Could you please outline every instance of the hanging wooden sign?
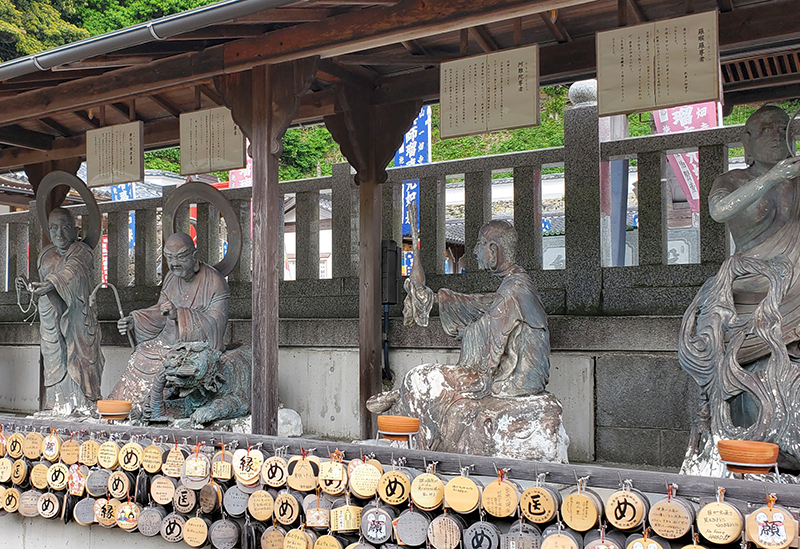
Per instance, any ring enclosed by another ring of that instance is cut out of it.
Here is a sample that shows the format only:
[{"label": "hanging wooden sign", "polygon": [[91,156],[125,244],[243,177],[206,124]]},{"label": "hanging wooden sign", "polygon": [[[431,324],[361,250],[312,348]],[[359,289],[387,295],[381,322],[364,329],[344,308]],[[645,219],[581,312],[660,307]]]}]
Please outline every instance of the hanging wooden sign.
[{"label": "hanging wooden sign", "polygon": [[20,493],[18,513],[22,516],[29,518],[38,516],[38,503],[39,499],[42,495],[42,492],[38,490],[33,489]]},{"label": "hanging wooden sign", "polygon": [[431,473],[425,473],[416,477],[412,482],[410,496],[414,504],[421,509],[427,511],[431,511],[438,508],[442,505],[444,497],[444,485],[441,479],[437,476]]},{"label": "hanging wooden sign", "polygon": [[58,460],[59,458],[62,442],[61,438],[52,431],[51,434],[44,437],[43,442],[42,440],[41,454],[44,458],[51,462]]},{"label": "hanging wooden sign", "polygon": [[98,464],[98,457],[100,445],[95,440],[87,440],[80,445],[79,462],[87,466],[92,467]]},{"label": "hanging wooden sign", "polygon": [[653,505],[648,514],[648,521],[654,532],[658,535],[667,539],[678,539],[688,534],[695,519],[694,509],[691,504],[682,498],[671,496],[660,500]]},{"label": "hanging wooden sign", "polygon": [[553,489],[540,485],[527,488],[521,495],[520,500],[520,509],[523,516],[528,520],[537,524],[544,524],[550,522],[555,516],[561,504],[561,500],[559,492]]},{"label": "hanging wooden sign", "polygon": [[81,497],[83,496],[86,488],[87,477],[89,472],[87,467],[76,464],[70,467],[70,473],[68,482],[69,494],[74,496]]},{"label": "hanging wooden sign", "polygon": [[241,517],[246,511],[249,499],[249,495],[241,491],[238,486],[232,486],[226,490],[223,499],[223,507],[232,517]]},{"label": "hanging wooden sign", "polygon": [[117,526],[123,530],[131,532],[136,530],[141,509],[135,502],[124,502],[119,505],[116,510],[115,522]]},{"label": "hanging wooden sign", "polygon": [[481,520],[470,525],[464,532],[464,540],[466,549],[499,549],[500,537],[501,533],[498,527],[492,523]]},{"label": "hanging wooden sign", "polygon": [[61,507],[61,499],[51,492],[48,492],[41,495],[37,503],[37,513],[44,518],[49,519],[54,518],[60,515]]},{"label": "hanging wooden sign", "polygon": [[402,472],[397,470],[390,470],[383,474],[379,482],[377,492],[380,499],[387,504],[396,506],[404,504],[410,498],[411,487],[411,483],[407,476]]},{"label": "hanging wooden sign", "polygon": [[487,513],[495,517],[504,518],[512,516],[518,507],[520,495],[518,488],[507,479],[489,482],[482,492],[482,504]]},{"label": "hanging wooden sign", "polygon": [[94,497],[102,497],[106,495],[108,488],[108,480],[111,473],[104,469],[96,469],[91,471],[86,480],[86,489],[89,494]]},{"label": "hanging wooden sign", "polygon": [[161,524],[160,533],[163,539],[169,542],[174,543],[182,541],[186,519],[177,513],[171,513],[165,517]]},{"label": "hanging wooden sign", "polygon": [[126,123],[86,131],[87,183],[88,187],[144,181],[144,167],[143,146],[144,124],[140,121]]},{"label": "hanging wooden sign", "polygon": [[99,464],[106,469],[113,470],[117,468],[119,461],[119,447],[115,441],[107,441],[100,445],[97,459]]},{"label": "hanging wooden sign", "polygon": [[209,536],[215,549],[233,549],[239,541],[240,530],[238,524],[232,521],[226,519],[222,519],[213,523],[209,531]]},{"label": "hanging wooden sign", "polygon": [[736,507],[726,502],[719,500],[703,506],[697,514],[697,524],[698,530],[702,536],[710,542],[722,545],[732,543],[740,538],[742,532],[744,527],[744,521],[742,515]]},{"label": "hanging wooden sign", "polygon": [[428,528],[428,540],[435,549],[455,549],[460,543],[463,531],[466,525],[461,517],[455,514],[444,514],[438,516],[432,520]]},{"label": "hanging wooden sign", "polygon": [[261,549],[283,549],[285,536],[285,532],[281,527],[275,526],[271,526],[264,531],[261,537]]},{"label": "hanging wooden sign", "polygon": [[60,454],[60,458],[66,465],[70,466],[75,464],[79,461],[80,445],[77,441],[71,439],[64,442],[61,447]]},{"label": "hanging wooden sign", "polygon": [[23,455],[23,448],[24,436],[20,433],[13,433],[7,438],[6,449],[8,456],[15,460],[21,458]]},{"label": "hanging wooden sign", "polygon": [[343,463],[339,461],[332,460],[328,462],[322,462],[320,466],[319,481],[319,485],[323,492],[332,495],[342,495],[348,486],[348,481],[347,470]]},{"label": "hanging wooden sign", "polygon": [[38,460],[41,456],[41,450],[44,438],[40,433],[34,431],[27,434],[23,440],[23,455],[30,460]]},{"label": "hanging wooden sign", "polygon": [[465,514],[470,513],[476,509],[481,502],[482,488],[472,479],[466,476],[458,476],[449,480],[444,489],[444,505],[459,513]]},{"label": "hanging wooden sign", "polygon": [[6,483],[10,481],[13,468],[14,462],[10,457],[0,458],[0,483]]},{"label": "hanging wooden sign", "polygon": [[116,526],[116,513],[117,509],[120,504],[120,500],[115,499],[98,498],[95,503],[95,518],[97,523],[104,527],[109,528]]},{"label": "hanging wooden sign", "polygon": [[55,463],[48,469],[47,480],[48,486],[54,490],[59,491],[66,489],[68,486],[70,473],[68,467],[63,463]]},{"label": "hanging wooden sign", "polygon": [[278,456],[272,456],[266,459],[262,467],[262,481],[268,486],[275,488],[280,488],[284,486],[288,477],[287,464],[286,460]]},{"label": "hanging wooden sign", "polygon": [[382,475],[381,471],[369,463],[364,463],[354,469],[349,481],[349,486],[353,495],[362,499],[370,499],[375,497],[380,479]]},{"label": "hanging wooden sign", "polygon": [[223,494],[221,487],[217,483],[212,481],[207,484],[200,490],[199,497],[199,505],[202,512],[207,514],[211,514],[220,508],[222,504]]},{"label": "hanging wooden sign", "polygon": [[265,490],[258,490],[249,496],[247,508],[251,516],[258,521],[267,521],[271,519],[273,514],[274,500],[272,496]]},{"label": "hanging wooden sign", "polygon": [[156,536],[160,533],[161,525],[167,514],[166,510],[162,507],[158,505],[151,505],[141,511],[138,518],[138,531],[145,536],[150,537]]},{"label": "hanging wooden sign", "polygon": [[188,452],[176,446],[171,448],[162,467],[163,474],[172,478],[179,478],[185,460]]},{"label": "hanging wooden sign", "polygon": [[77,523],[82,526],[89,526],[96,522],[95,511],[96,500],[92,498],[84,498],[77,502],[73,511],[73,517],[76,522]]},{"label": "hanging wooden sign", "polygon": [[143,449],[141,461],[142,461],[141,467],[148,473],[153,474],[160,472],[164,461],[163,451],[157,445],[149,445]]},{"label": "hanging wooden sign", "polygon": [[561,516],[565,523],[571,528],[579,532],[585,532],[597,526],[602,516],[603,505],[600,497],[594,492],[580,486],[575,491],[564,498],[561,507]]},{"label": "hanging wooden sign", "polygon": [[290,488],[300,491],[311,491],[315,489],[318,483],[318,479],[321,463],[318,457],[311,455],[304,456],[295,456],[290,459],[287,464],[287,470],[288,474],[286,482]]},{"label": "hanging wooden sign", "polygon": [[126,471],[131,472],[137,471],[141,467],[143,458],[143,448],[137,443],[133,442],[129,442],[122,447],[119,452],[119,460],[121,468]]},{"label": "hanging wooden sign", "polygon": [[161,475],[153,478],[150,488],[150,493],[153,501],[161,505],[167,505],[172,503],[176,489],[175,482],[169,477]]},{"label": "hanging wooden sign", "polygon": [[391,508],[387,507],[373,507],[364,508],[362,512],[361,527],[361,532],[365,539],[373,544],[380,545],[385,543],[392,537],[392,523],[395,518],[395,514]]},{"label": "hanging wooden sign", "polygon": [[413,510],[405,510],[393,522],[394,531],[398,544],[404,545],[415,546],[423,545],[427,539],[427,533],[430,522],[430,518],[424,514]]},{"label": "hanging wooden sign", "polygon": [[18,511],[19,507],[20,493],[18,489],[14,488],[7,488],[4,494],[3,503],[3,508],[6,512],[10,513],[14,513]]},{"label": "hanging wooden sign", "polygon": [[637,490],[627,487],[627,489],[619,490],[611,494],[605,505],[605,516],[609,523],[620,530],[629,530],[639,527],[647,516],[649,509],[649,502],[646,496]]},{"label": "hanging wooden sign", "polygon": [[254,483],[259,478],[264,461],[264,457],[261,451],[257,449],[240,449],[233,453],[233,470],[234,474],[238,480],[247,485]]},{"label": "hanging wooden sign", "polygon": [[561,531],[563,532],[544,536],[542,542],[541,549],[582,549],[582,544],[577,542],[576,537],[571,535],[566,531]]},{"label": "hanging wooden sign", "polygon": [[335,537],[331,535],[321,535],[317,540],[314,545],[314,549],[345,549],[341,541]]},{"label": "hanging wooden sign", "polygon": [[173,506],[176,511],[183,514],[188,514],[195,510],[197,503],[197,495],[194,491],[183,485],[179,485],[176,489],[173,498]]},{"label": "hanging wooden sign", "polygon": [[306,510],[305,522],[308,527],[312,528],[329,529],[330,527],[330,509],[315,507]]},{"label": "hanging wooden sign", "polygon": [[197,548],[205,545],[208,541],[209,529],[211,525],[210,521],[202,517],[192,517],[185,522],[184,529],[184,541],[191,547]]},{"label": "hanging wooden sign", "polygon": [[278,522],[285,526],[289,526],[295,523],[299,519],[302,503],[295,495],[290,492],[281,492],[275,499],[273,512]]},{"label": "hanging wooden sign", "polygon": [[43,463],[38,463],[32,467],[30,475],[31,484],[36,488],[40,490],[45,490],[48,486],[48,473],[49,467]]},{"label": "hanging wooden sign", "polygon": [[797,522],[787,509],[770,503],[771,504],[757,509],[746,517],[746,530],[748,539],[752,540],[757,546],[766,549],[785,549],[795,542],[798,532]]},{"label": "hanging wooden sign", "polygon": [[216,171],[224,171],[243,168],[246,164],[245,136],[233,119],[230,111],[225,107],[202,110],[180,114],[181,175],[204,174]]},{"label": "hanging wooden sign", "polygon": [[224,451],[217,452],[212,459],[212,472],[211,474],[212,478],[223,481],[231,480],[233,476],[233,469],[232,465],[233,461],[233,455],[231,452],[223,450]]},{"label": "hanging wooden sign", "polygon": [[361,524],[361,508],[356,506],[348,505],[342,506],[331,509],[331,530],[335,532],[354,532],[360,530]]},{"label": "hanging wooden sign", "polygon": [[14,463],[12,468],[11,479],[12,484],[19,486],[24,484],[27,479],[28,475],[28,467],[26,462],[22,459],[17,459]]}]

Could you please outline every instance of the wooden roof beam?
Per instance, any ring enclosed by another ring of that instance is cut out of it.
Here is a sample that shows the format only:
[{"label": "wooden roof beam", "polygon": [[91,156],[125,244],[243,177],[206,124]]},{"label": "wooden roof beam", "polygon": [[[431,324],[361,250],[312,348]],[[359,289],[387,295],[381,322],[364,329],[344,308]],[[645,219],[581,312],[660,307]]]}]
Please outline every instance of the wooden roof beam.
[{"label": "wooden roof beam", "polygon": [[95,129],[100,127],[100,123],[98,119],[93,117],[89,117],[88,113],[83,110],[78,110],[71,113],[85,124],[91,127],[91,129]]},{"label": "wooden roof beam", "polygon": [[628,0],[628,2],[634,15],[636,20],[636,24],[638,24],[649,21],[648,17],[647,17],[638,1],[639,0]]},{"label": "wooden roof beam", "polygon": [[171,36],[167,40],[174,42],[176,41],[203,40],[238,39],[264,35],[267,29],[262,25],[217,25]]},{"label": "wooden roof beam", "polygon": [[369,79],[346,68],[337,62],[330,60],[321,60],[317,72],[317,79],[332,84],[347,84],[361,88],[370,91],[374,89],[374,79]]},{"label": "wooden roof beam", "polygon": [[295,22],[297,23],[319,21],[336,14],[336,11],[326,8],[275,8],[277,9],[267,10],[249,16],[237,18],[230,21],[229,24],[290,23]]},{"label": "wooden roof beam", "polygon": [[68,137],[73,136],[74,132],[65,126],[48,117],[44,117],[40,119],[39,118],[39,122],[44,125],[51,129],[63,137]]},{"label": "wooden roof beam", "polygon": [[15,126],[0,128],[0,143],[12,146],[43,151],[47,151],[51,150],[55,139],[52,135],[25,129],[15,125]]},{"label": "wooden roof beam", "polygon": [[400,41],[401,45],[411,54],[416,56],[421,55],[428,55],[427,51],[415,40],[409,40],[407,41]]},{"label": "wooden roof beam", "polygon": [[497,44],[488,31],[482,24],[478,26],[469,28],[469,32],[472,37],[480,46],[485,53],[489,53],[498,50],[499,48]]},{"label": "wooden roof beam", "polygon": [[222,106],[224,103],[220,95],[213,89],[207,84],[201,84],[196,87],[200,93],[216,104],[218,106]]},{"label": "wooden roof beam", "polygon": [[553,10],[552,12],[544,12],[540,13],[541,18],[557,42],[562,43],[571,41],[572,39],[563,23],[558,16],[557,10]]},{"label": "wooden roof beam", "polygon": [[155,103],[160,107],[175,117],[179,117],[182,111],[173,103],[169,100],[162,94],[154,94],[146,97],[146,98]]},{"label": "wooden roof beam", "polygon": [[721,12],[729,12],[733,11],[734,8],[732,0],[717,0],[717,4]]}]

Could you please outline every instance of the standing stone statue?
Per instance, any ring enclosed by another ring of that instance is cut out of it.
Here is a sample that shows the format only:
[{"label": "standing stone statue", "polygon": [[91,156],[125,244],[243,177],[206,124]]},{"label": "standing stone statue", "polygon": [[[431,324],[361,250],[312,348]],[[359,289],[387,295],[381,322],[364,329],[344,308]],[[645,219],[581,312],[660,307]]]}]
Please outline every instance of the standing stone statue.
[{"label": "standing stone statue", "polygon": [[69,413],[75,409],[85,407],[101,399],[101,380],[104,364],[104,358],[100,348],[101,332],[95,312],[89,305],[89,299],[93,286],[93,255],[90,247],[77,239],[77,231],[71,212],[62,208],[55,208],[48,217],[48,229],[51,243],[41,253],[38,260],[40,282],[31,282],[32,293],[37,297],[40,317],[41,349],[44,365],[45,409],[57,409]]},{"label": "standing stone statue", "polygon": [[736,247],[735,253],[723,263],[717,275],[706,282],[684,315],[679,342],[679,362],[700,386],[700,408],[684,466],[685,472],[714,474],[720,467],[714,463],[716,453],[715,438],[761,440],[780,444],[783,457],[796,467],[800,464],[800,336],[800,270],[797,266],[800,254],[800,158],[791,156],[785,138],[788,116],[778,107],[766,106],[757,111],[747,120],[742,138],[748,167],[742,170],[732,170],[718,176],[708,197],[711,216],[728,227]]},{"label": "standing stone statue", "polygon": [[517,235],[512,225],[504,221],[491,221],[482,227],[474,251],[480,266],[502,280],[495,294],[461,294],[444,288],[435,293],[426,286],[420,262],[415,258],[411,274],[405,284],[407,295],[405,306],[406,321],[427,325],[427,316],[434,302],[438,301],[442,328],[448,334],[462,340],[461,354],[457,365],[426,364],[416,367],[407,374],[399,388],[373,397],[366,403],[369,410],[376,413],[386,411],[421,418],[421,446],[430,450],[503,456],[524,459],[566,462],[568,439],[561,423],[561,405],[553,395],[544,391],[549,379],[549,337],[546,315],[538,293],[526,271],[515,262]]},{"label": "standing stone statue", "polygon": [[225,278],[213,267],[198,260],[196,248],[190,236],[184,233],[174,233],[165,241],[164,254],[169,270],[163,281],[161,294],[157,303],[151,307],[134,311],[128,316],[118,321],[118,329],[122,335],[132,330],[138,343],[125,372],[108,398],[128,400],[134,403],[134,417],[141,413],[143,401],[149,396],[155,378],[163,368],[163,360],[175,345],[186,342],[206,341],[211,348],[221,352],[225,350],[223,339],[227,323],[230,300],[230,292]]}]

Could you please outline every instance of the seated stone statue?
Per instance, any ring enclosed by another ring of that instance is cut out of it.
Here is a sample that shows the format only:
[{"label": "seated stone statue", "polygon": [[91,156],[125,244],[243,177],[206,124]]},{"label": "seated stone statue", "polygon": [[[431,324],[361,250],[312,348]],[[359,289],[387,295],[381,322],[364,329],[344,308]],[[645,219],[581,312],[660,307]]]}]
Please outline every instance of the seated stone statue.
[{"label": "seated stone statue", "polygon": [[62,208],[56,208],[49,214],[49,235],[52,243],[43,249],[38,259],[40,282],[31,283],[32,293],[37,297],[40,316],[41,350],[44,365],[45,409],[59,408],[67,412],[90,405],[102,397],[100,390],[104,359],[100,348],[101,332],[95,312],[89,305],[89,297],[94,286],[92,249],[86,244],[77,240],[77,232],[71,212]]},{"label": "seated stone statue", "polygon": [[129,400],[135,404],[131,416],[136,417],[140,414],[143,400],[149,395],[156,376],[163,368],[162,362],[175,344],[187,342],[204,341],[220,352],[225,350],[223,338],[227,323],[230,300],[230,292],[225,278],[213,267],[199,261],[194,244],[190,236],[183,233],[175,233],[168,238],[164,247],[164,254],[169,270],[164,279],[159,300],[154,306],[135,311],[118,322],[119,331],[123,334],[132,329],[138,343],[126,370],[109,397],[113,399]]},{"label": "seated stone statue", "polygon": [[[549,338],[546,315],[538,293],[526,271],[515,263],[516,230],[506,221],[492,221],[481,228],[475,251],[479,265],[502,280],[495,294],[461,294],[444,288],[435,293],[425,286],[420,262],[415,260],[409,277],[405,283],[407,294],[405,312],[407,321],[413,316],[418,324],[427,325],[427,318],[434,301],[438,301],[442,327],[446,333],[462,340],[461,355],[456,365],[427,364],[416,367],[407,374],[400,388],[373,396],[366,405],[374,413],[387,412],[421,418],[421,446],[425,449],[566,462],[568,439],[561,423],[561,405],[553,395],[544,392],[549,378]],[[544,443],[539,445],[530,442],[537,437]]]},{"label": "seated stone statue", "polygon": [[779,107],[767,106],[756,111],[747,121],[742,139],[748,166],[745,170],[730,170],[716,178],[709,197],[710,214],[715,220],[726,223],[736,247],[735,253],[723,263],[717,275],[706,282],[684,315],[679,342],[679,362],[700,386],[699,422],[693,431],[684,471],[696,473],[716,473],[705,466],[716,452],[714,438],[735,438],[775,442],[781,446],[783,456],[800,465],[800,367],[798,350],[800,310],[800,158],[791,156],[784,137],[789,118]]},{"label": "seated stone statue", "polygon": [[171,348],[163,360],[164,367],[157,375],[144,410],[145,419],[155,421],[190,417],[195,424],[206,424],[217,420],[237,418],[249,414],[251,398],[251,374],[252,352],[250,347],[242,347],[222,353],[203,341],[197,342],[180,343]]}]

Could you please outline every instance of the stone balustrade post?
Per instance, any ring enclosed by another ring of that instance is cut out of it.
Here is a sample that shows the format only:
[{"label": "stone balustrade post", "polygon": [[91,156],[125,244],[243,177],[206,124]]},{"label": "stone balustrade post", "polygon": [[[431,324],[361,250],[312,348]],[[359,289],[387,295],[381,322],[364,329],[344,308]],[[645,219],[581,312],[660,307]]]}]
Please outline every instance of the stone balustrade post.
[{"label": "stone balustrade post", "polygon": [[134,260],[134,285],[139,286],[155,286],[157,279],[157,265],[160,247],[157,238],[156,211],[138,208],[135,212],[135,233]]},{"label": "stone balustrade post", "polygon": [[541,170],[540,166],[522,166],[513,169],[514,225],[518,235],[518,241],[516,253],[517,262],[526,269],[533,270],[542,270],[542,237]]},{"label": "stone balustrade post", "polygon": [[382,185],[382,240],[392,240],[401,245],[402,241],[403,205],[402,182],[389,180]]},{"label": "stone balustrade post", "polygon": [[419,203],[420,211],[420,229],[419,233],[420,243],[419,257],[425,272],[429,274],[445,274],[446,243],[445,222],[445,175],[432,175],[420,179]]},{"label": "stone balustrade post", "polygon": [[295,200],[295,251],[296,279],[319,279],[320,259],[320,241],[319,230],[320,220],[319,216],[320,194],[318,189],[314,191],[305,191],[296,193]]},{"label": "stone balustrade post", "polygon": [[251,282],[252,256],[251,217],[251,200],[230,200],[234,210],[238,214],[242,235],[242,246],[240,258],[233,270],[229,275],[229,281],[234,282]]},{"label": "stone balustrade post", "polygon": [[639,214],[638,235],[639,265],[661,265],[667,263],[667,205],[664,199],[666,182],[662,177],[663,152],[658,151],[641,153],[637,154],[638,188],[638,210]]},{"label": "stone balustrade post", "polygon": [[201,260],[211,265],[218,263],[220,259],[220,216],[218,210],[212,205],[208,203],[197,203],[197,217],[196,230],[198,255]]},{"label": "stone balustrade post", "polygon": [[481,227],[492,219],[492,176],[491,171],[466,173],[464,185],[465,195],[465,203],[464,214],[466,271],[480,271],[476,257],[473,252],[478,239],[478,234]]},{"label": "stone balustrade post", "polygon": [[727,170],[727,158],[728,150],[726,145],[708,145],[699,147],[698,159],[699,163],[700,235],[700,253],[701,263],[721,263],[730,255],[730,243],[725,225],[714,221],[711,217],[708,204],[708,198],[715,179]]},{"label": "stone balustrade post", "polygon": [[108,231],[108,261],[107,265],[108,271],[108,282],[118,287],[129,286],[131,281],[130,270],[130,249],[129,212],[125,211],[109,212],[107,225]]},{"label": "stone balustrade post", "polygon": [[349,163],[333,164],[332,171],[332,186],[331,190],[332,212],[332,274],[333,278],[352,277],[357,276],[359,244],[358,234],[359,220],[359,211],[358,188],[355,186]]}]

